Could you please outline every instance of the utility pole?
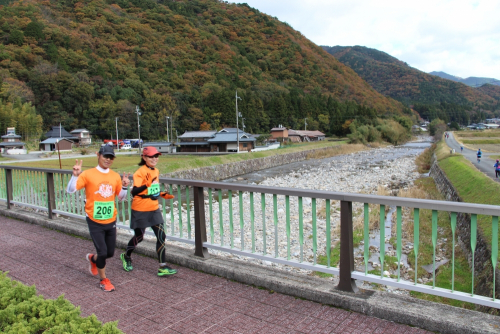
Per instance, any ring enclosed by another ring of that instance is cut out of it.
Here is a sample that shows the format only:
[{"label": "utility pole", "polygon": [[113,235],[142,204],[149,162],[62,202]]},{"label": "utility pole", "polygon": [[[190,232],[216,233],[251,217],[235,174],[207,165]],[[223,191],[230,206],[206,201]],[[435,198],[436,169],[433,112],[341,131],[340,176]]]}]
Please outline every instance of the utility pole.
[{"label": "utility pole", "polygon": [[245,118],[242,118],[242,129],[244,133],[245,131],[245,127],[244,122]]},{"label": "utility pole", "polygon": [[118,152],[119,150],[119,143],[118,130],[117,123],[118,117],[115,118],[116,129],[116,133],[117,147]]},{"label": "utility pole", "polygon": [[169,137],[169,128],[168,130],[169,124],[168,126],[169,120],[169,116],[166,116],[167,132],[167,141],[170,142]]},{"label": "utility pole", "polygon": [[307,121],[306,123],[307,118],[304,119],[305,126],[305,130],[303,131],[306,131],[307,127]]},{"label": "utility pole", "polygon": [[59,140],[58,138],[56,142],[58,153],[59,161],[60,169],[62,169],[61,159],[60,154],[59,142],[61,138],[59,138]]},{"label": "utility pole", "polygon": [[236,92],[236,98],[235,96],[236,104],[236,117],[237,139],[237,153],[239,153],[239,120],[238,103],[237,104],[238,99],[242,100],[241,99],[237,94],[237,89]]},{"label": "utility pole", "polygon": [[139,152],[140,154],[141,146],[140,129],[139,116],[141,115],[140,110],[138,105],[136,105],[137,120],[138,124],[138,138]]}]

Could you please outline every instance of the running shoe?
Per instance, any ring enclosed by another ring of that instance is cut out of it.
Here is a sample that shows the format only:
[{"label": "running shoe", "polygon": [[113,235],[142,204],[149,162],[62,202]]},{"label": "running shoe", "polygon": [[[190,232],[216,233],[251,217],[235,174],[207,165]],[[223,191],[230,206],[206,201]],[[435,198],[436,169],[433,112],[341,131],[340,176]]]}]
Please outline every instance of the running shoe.
[{"label": "running shoe", "polygon": [[157,275],[161,277],[164,276],[173,275],[177,273],[177,270],[174,269],[166,265],[159,267]]},{"label": "running shoe", "polygon": [[122,253],[120,256],[121,262],[122,260],[123,269],[128,272],[133,270],[132,262],[130,257],[127,258],[125,253]]},{"label": "running shoe", "polygon": [[100,286],[103,291],[108,292],[115,291],[115,287],[113,286],[108,278],[105,278],[100,281]]},{"label": "running shoe", "polygon": [[98,273],[98,271],[96,265],[92,260],[92,259],[94,255],[90,253],[86,255],[87,262],[88,260],[89,262],[89,271],[92,275],[96,276]]}]

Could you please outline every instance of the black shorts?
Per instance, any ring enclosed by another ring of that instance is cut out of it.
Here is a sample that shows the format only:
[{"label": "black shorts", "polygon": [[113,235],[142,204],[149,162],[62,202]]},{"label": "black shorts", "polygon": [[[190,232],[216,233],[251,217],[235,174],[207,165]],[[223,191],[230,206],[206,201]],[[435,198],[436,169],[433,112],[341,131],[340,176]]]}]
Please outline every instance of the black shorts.
[{"label": "black shorts", "polygon": [[108,224],[101,224],[96,222],[92,220],[88,217],[86,217],[90,235],[93,241],[97,254],[97,267],[101,269],[105,267],[105,260],[113,256],[114,254],[116,243],[116,221]]},{"label": "black shorts", "polygon": [[133,229],[141,228],[145,228],[157,225],[161,225],[165,223],[162,216],[162,212],[159,209],[154,211],[139,211],[131,210],[131,217],[130,228]]}]

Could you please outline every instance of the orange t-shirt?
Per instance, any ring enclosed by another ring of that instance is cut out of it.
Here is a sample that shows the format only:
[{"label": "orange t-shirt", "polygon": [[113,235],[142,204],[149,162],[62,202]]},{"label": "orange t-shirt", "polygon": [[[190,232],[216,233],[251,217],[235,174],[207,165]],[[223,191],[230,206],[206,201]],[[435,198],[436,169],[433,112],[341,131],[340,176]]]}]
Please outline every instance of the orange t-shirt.
[{"label": "orange t-shirt", "polygon": [[[143,164],[134,174],[133,177],[133,187],[140,187],[146,185],[149,189],[153,183],[159,185],[159,170],[156,168],[152,169]],[[159,204],[157,200],[153,200],[149,198],[143,198],[139,196],[134,196],[132,203],[131,209],[137,211],[154,211],[159,209]],[[138,194],[141,195],[148,195],[148,188]]]},{"label": "orange t-shirt", "polygon": [[122,182],[119,174],[111,170],[107,173],[102,173],[96,168],[92,168],[81,173],[77,179],[76,188],[78,190],[85,188],[86,200],[85,211],[89,218],[97,223],[104,224],[108,224],[114,222],[116,219],[117,211],[115,205],[115,196],[118,196],[122,188]]}]

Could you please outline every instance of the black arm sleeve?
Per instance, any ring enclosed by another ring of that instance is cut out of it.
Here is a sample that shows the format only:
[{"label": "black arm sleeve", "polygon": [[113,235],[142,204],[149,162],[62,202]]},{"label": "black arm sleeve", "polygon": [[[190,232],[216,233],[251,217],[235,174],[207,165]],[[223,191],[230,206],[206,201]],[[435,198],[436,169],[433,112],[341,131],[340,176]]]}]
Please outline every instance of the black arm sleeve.
[{"label": "black arm sleeve", "polygon": [[135,187],[135,186],[133,187],[131,192],[132,196],[136,196],[137,195],[148,188],[146,187],[148,186],[144,185],[140,187]]}]

